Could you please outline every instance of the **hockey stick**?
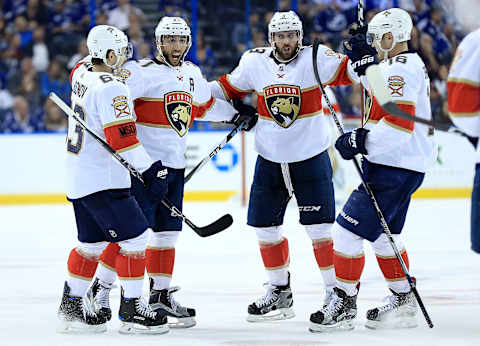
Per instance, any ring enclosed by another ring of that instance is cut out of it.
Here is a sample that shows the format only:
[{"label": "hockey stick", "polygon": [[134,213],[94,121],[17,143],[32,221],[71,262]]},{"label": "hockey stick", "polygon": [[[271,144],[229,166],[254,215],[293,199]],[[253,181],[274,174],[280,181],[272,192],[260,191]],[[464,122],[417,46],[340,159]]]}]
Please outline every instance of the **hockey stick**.
[{"label": "hockey stick", "polygon": [[399,108],[397,104],[394,103],[385,85],[384,77],[378,64],[367,67],[366,74],[367,79],[373,94],[380,105],[386,112],[394,116],[426,125],[438,130],[467,137],[467,134],[455,127],[448,124],[441,124],[428,120],[414,116],[405,112]]},{"label": "hockey stick", "polygon": [[[141,173],[134,168],[129,162],[124,159],[103,139],[92,130],[89,127],[77,114],[54,93],[52,92],[49,96],[50,99],[69,116],[73,117],[80,126],[86,131],[105,149],[127,169],[130,173],[141,182],[144,183]],[[233,218],[229,213],[214,222],[204,227],[198,227],[192,222],[175,206],[166,198],[161,200],[162,204],[171,211],[171,215],[180,218],[201,237],[207,237],[213,235],[222,231],[229,227],[233,222]]]},{"label": "hockey stick", "polygon": [[[364,178],[363,173],[358,162],[354,156],[353,160],[355,167],[364,187],[372,202],[384,232],[401,266],[403,272],[419,305],[429,327],[433,329],[433,324],[420,296],[416,288],[416,285],[409,273],[405,263],[399,252],[399,251],[395,243],[388,225],[371,188]],[[312,52],[314,75],[324,97],[328,107],[339,131],[342,135],[345,133],[343,127],[338,118],[326,94],[318,72],[317,59],[319,40],[315,39]]]},{"label": "hockey stick", "polygon": [[[358,2],[357,9],[357,20],[359,27],[361,27],[365,24],[364,15],[364,2],[363,0],[359,0]],[[362,100],[361,107],[361,113],[362,117],[364,117],[365,107],[365,103],[368,97],[368,93],[366,89],[361,84],[361,91],[362,97],[361,102]]]},{"label": "hockey stick", "polygon": [[245,121],[234,127],[220,143],[203,159],[189,172],[185,178],[185,183],[186,183],[191,179],[195,172],[199,170],[201,168],[212,158],[239,132],[243,129],[246,124],[248,120],[245,120]]}]

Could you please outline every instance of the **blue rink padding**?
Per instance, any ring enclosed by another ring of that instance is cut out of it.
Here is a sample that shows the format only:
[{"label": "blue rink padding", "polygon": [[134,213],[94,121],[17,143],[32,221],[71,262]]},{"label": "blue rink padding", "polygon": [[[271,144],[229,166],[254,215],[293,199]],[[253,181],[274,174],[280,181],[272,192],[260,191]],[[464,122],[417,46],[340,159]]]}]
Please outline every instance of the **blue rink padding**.
[{"label": "blue rink padding", "polygon": [[[182,231],[182,220],[178,217],[171,216],[171,211],[164,206],[159,202],[155,203],[151,202],[146,193],[145,187],[136,178],[132,177],[132,192],[138,202],[146,217],[150,226],[154,232],[167,231]],[[181,212],[183,209],[184,183],[184,177],[185,169],[179,169],[167,168],[168,170],[167,180],[168,184],[168,192],[166,198],[169,199]]]},{"label": "blue rink padding", "polygon": [[474,182],[471,200],[471,249],[476,252],[480,254],[480,162],[476,166],[475,173]]},{"label": "blue rink padding", "polygon": [[[294,192],[298,204],[301,208],[300,215],[300,223],[306,225],[328,223],[333,223],[335,210],[332,177],[332,170],[328,153],[325,151],[309,159],[299,162],[289,163],[289,169]],[[256,162],[255,171],[250,195],[247,224],[254,227],[263,227],[282,225],[285,212],[289,199],[288,191],[285,185],[280,164],[267,160],[259,155]]]},{"label": "blue rink padding", "polygon": [[72,202],[77,225],[78,235],[78,241],[86,243],[92,243],[104,241],[112,242],[116,242],[137,237],[145,231],[148,227],[148,222],[134,197],[130,194],[130,189],[111,189],[97,192],[78,199],[69,200]]},{"label": "blue rink padding", "polygon": [[[386,166],[372,163],[364,159],[362,163],[362,170],[366,181],[370,186],[390,229],[393,234],[400,234],[404,225],[410,201],[412,195],[419,187],[423,181],[424,177],[424,173],[417,172],[405,169]],[[371,199],[361,183],[357,189],[353,191],[336,220],[339,225],[363,238],[373,242],[380,236],[383,231],[375,208]]]}]

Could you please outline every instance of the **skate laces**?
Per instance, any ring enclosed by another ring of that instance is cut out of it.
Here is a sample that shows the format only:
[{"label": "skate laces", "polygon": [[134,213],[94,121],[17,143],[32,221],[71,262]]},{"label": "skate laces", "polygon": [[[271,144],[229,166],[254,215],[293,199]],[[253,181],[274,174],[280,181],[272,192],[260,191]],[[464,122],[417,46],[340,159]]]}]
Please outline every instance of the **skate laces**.
[{"label": "skate laces", "polygon": [[171,306],[172,310],[177,311],[178,308],[182,308],[182,307],[173,297],[173,293],[174,293],[180,290],[180,288],[179,286],[175,286],[170,288],[167,290],[167,299],[170,304],[170,308]]},{"label": "skate laces", "polygon": [[409,293],[405,293],[403,294],[393,294],[386,297],[383,300],[386,304],[378,308],[379,312],[383,312],[388,311],[393,309],[397,309],[401,306],[409,302]]},{"label": "skate laces", "polygon": [[93,305],[88,303],[88,300],[84,299],[82,299],[82,303],[81,301],[83,313],[85,318],[88,317],[97,317],[97,315],[95,312],[94,307]]},{"label": "skate laces", "polygon": [[343,305],[343,298],[338,297],[338,295],[332,293],[332,297],[329,303],[325,309],[324,308],[325,315],[330,316],[330,317],[340,311]]},{"label": "skate laces", "polygon": [[153,319],[156,317],[156,313],[146,301],[143,297],[141,297],[137,299],[135,303],[136,311],[143,316],[149,318]]},{"label": "skate laces", "polygon": [[109,284],[104,282],[100,282],[99,285],[97,293],[95,297],[96,302],[100,305],[100,307],[106,308],[110,309],[109,300],[109,294],[111,289],[117,287],[113,284]]},{"label": "skate laces", "polygon": [[256,300],[255,305],[260,308],[266,306],[270,304],[278,298],[278,294],[275,291],[277,287],[269,283],[265,283],[263,286],[265,287],[267,291],[265,295],[262,297]]},{"label": "skate laces", "polygon": [[326,295],[325,293],[324,301],[323,305],[326,306],[328,305],[333,298],[334,296],[334,291],[332,290],[326,290]]}]

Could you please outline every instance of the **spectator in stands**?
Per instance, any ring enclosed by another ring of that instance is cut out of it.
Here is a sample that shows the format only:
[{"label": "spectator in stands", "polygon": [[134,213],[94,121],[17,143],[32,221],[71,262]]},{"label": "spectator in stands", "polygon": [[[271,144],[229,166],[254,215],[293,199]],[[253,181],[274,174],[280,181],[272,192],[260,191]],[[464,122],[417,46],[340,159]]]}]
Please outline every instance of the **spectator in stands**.
[{"label": "spectator in stands", "polygon": [[29,24],[27,20],[24,16],[19,16],[15,18],[14,25],[14,29],[18,36],[19,36],[20,42],[19,49],[23,49],[31,43],[33,39],[33,33],[31,29],[29,28]]},{"label": "spectator in stands", "polygon": [[204,76],[207,80],[211,80],[215,78],[215,69],[217,66],[217,60],[214,51],[210,47],[206,46],[204,38],[205,34],[201,31],[198,31],[196,37],[197,61],[198,65],[200,68]]},{"label": "spectator in stands", "polygon": [[28,103],[23,96],[15,96],[13,108],[6,112],[5,119],[3,120],[1,128],[4,133],[27,133],[36,132],[44,130],[43,118],[43,112],[40,110],[33,112],[30,111]]},{"label": "spectator in stands", "polygon": [[428,60],[427,69],[428,67],[431,75],[437,74],[441,65],[449,64],[452,57],[452,46],[443,32],[443,13],[439,7],[433,7],[430,12],[430,17],[418,23],[417,27],[422,31],[421,40],[421,48]]},{"label": "spectator in stands", "polygon": [[46,99],[50,92],[54,92],[66,102],[69,103],[69,98],[71,90],[69,82],[64,69],[58,60],[53,59],[48,67],[48,71],[40,73],[40,81],[41,93],[44,99]]},{"label": "spectator in stands", "polygon": [[79,42],[78,47],[77,53],[72,56],[68,62],[67,65],[68,70],[72,70],[78,62],[86,56],[89,55],[88,48],[86,43],[86,39],[84,39]]},{"label": "spectator in stands", "polygon": [[329,6],[318,12],[314,19],[314,27],[315,31],[323,33],[329,41],[333,44],[335,49],[339,46],[341,42],[348,37],[348,28],[350,24],[357,20],[357,18],[353,16],[353,12],[345,11],[342,8],[335,0],[331,0]]},{"label": "spectator in stands", "polygon": [[138,53],[139,45],[141,45],[144,41],[143,32],[142,32],[140,23],[135,21],[130,24],[130,26],[128,32],[129,43],[132,45],[133,49],[133,59],[138,59]]},{"label": "spectator in stands", "polygon": [[24,13],[25,18],[30,22],[34,22],[40,26],[45,26],[48,22],[48,11],[45,5],[43,0],[28,0],[28,4]]},{"label": "spectator in stands", "polygon": [[67,118],[63,115],[62,111],[58,106],[48,99],[45,103],[45,107],[44,126],[46,131],[55,132],[65,132],[68,126],[67,122]]},{"label": "spectator in stands", "polygon": [[28,103],[31,110],[37,110],[42,108],[42,97],[39,88],[38,80],[36,75],[24,75],[19,86],[14,92],[16,95],[20,95],[24,97]]},{"label": "spectator in stands", "polygon": [[51,42],[50,49],[65,56],[71,56],[75,51],[78,43],[81,39],[82,27],[78,22],[73,22],[77,16],[76,12],[67,8],[65,0],[54,0],[53,4],[53,8],[50,14],[48,27],[49,35],[49,42]]},{"label": "spectator in stands", "polygon": [[49,62],[49,54],[47,46],[45,43],[45,31],[44,27],[37,27],[33,32],[33,40],[32,47],[33,61],[32,59],[33,67],[39,72],[44,72],[48,68]]},{"label": "spectator in stands", "polygon": [[140,44],[138,48],[137,58],[138,60],[145,59],[151,59],[153,55],[152,54],[151,44],[147,43],[148,42],[144,42]]},{"label": "spectator in stands", "polygon": [[35,76],[36,71],[33,65],[33,59],[30,57],[24,57],[21,61],[19,69],[15,70],[15,72],[11,73],[8,79],[8,86],[9,90],[15,91],[20,85],[24,76]]},{"label": "spectator in stands", "polygon": [[108,13],[108,24],[114,26],[123,31],[127,31],[129,29],[131,21],[136,21],[141,23],[145,21],[145,17],[142,11],[138,8],[132,5],[129,0],[118,0],[117,3],[119,5]]}]

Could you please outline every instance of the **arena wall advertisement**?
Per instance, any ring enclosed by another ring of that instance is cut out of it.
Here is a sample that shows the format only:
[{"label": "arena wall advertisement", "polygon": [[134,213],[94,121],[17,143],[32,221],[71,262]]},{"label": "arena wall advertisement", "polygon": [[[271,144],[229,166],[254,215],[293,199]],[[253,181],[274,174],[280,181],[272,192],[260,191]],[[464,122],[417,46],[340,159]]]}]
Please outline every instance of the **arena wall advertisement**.
[{"label": "arena wall advertisement", "polygon": [[[66,201],[64,194],[65,173],[64,158],[67,154],[65,150],[65,134],[37,134],[33,135],[0,135],[0,156],[4,164],[0,174],[0,204],[62,203]],[[242,135],[237,135],[206,165],[186,184],[186,201],[218,201],[236,198],[239,202],[246,199],[252,179],[256,157],[253,134],[247,133],[244,137],[244,156],[242,146]],[[439,154],[436,164],[427,174],[421,189],[416,193],[415,198],[468,198],[471,192],[475,161],[475,154],[472,146],[464,138],[444,133],[437,133],[436,138],[439,145]],[[187,156],[187,172],[216,146],[226,135],[227,131],[211,131],[189,133]],[[356,187],[359,182],[355,169],[349,161],[337,160],[345,182],[342,189],[348,192]]]}]

